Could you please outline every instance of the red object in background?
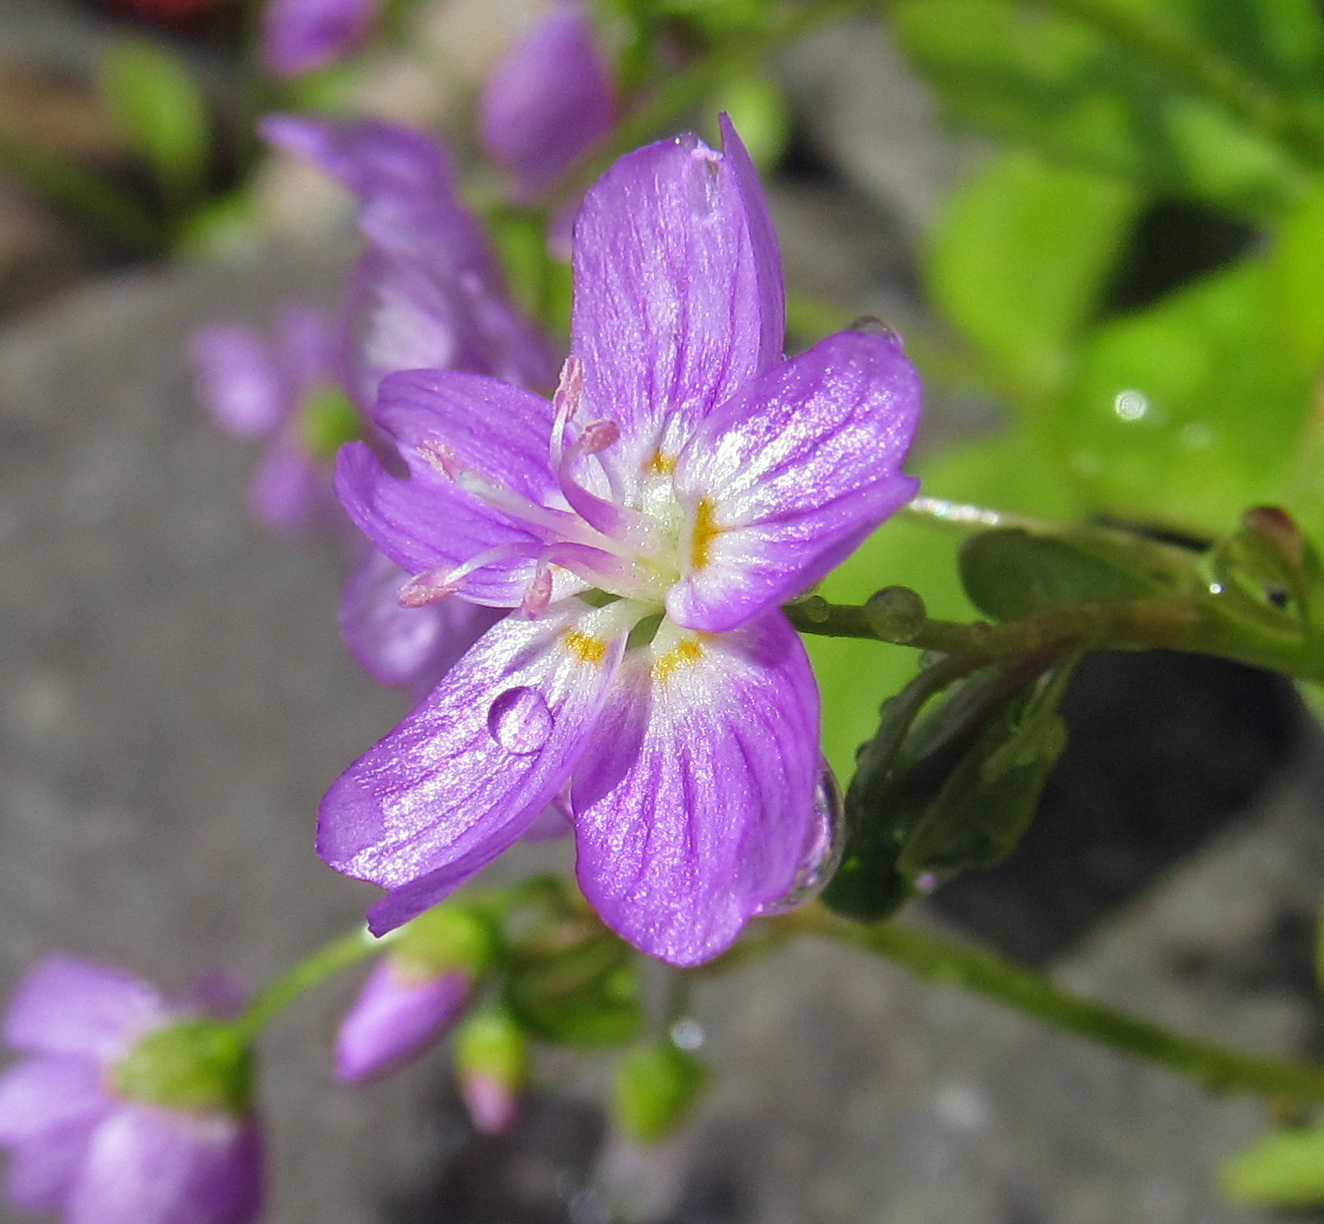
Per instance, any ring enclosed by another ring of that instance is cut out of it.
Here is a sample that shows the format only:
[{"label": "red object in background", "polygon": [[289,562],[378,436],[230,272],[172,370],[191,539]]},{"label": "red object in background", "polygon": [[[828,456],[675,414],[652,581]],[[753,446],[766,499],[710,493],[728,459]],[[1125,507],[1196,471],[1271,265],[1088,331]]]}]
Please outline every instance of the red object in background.
[{"label": "red object in background", "polygon": [[241,0],[94,0],[96,6],[107,13],[134,18],[173,28],[187,29],[211,22],[223,13],[237,13]]}]

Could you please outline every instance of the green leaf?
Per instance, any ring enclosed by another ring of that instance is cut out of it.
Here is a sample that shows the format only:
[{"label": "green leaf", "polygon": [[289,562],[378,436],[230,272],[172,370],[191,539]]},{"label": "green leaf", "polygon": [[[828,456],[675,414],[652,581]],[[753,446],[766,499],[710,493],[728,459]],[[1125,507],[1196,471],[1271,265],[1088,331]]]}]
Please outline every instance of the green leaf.
[{"label": "green leaf", "polygon": [[1016,527],[978,533],[965,541],[958,556],[962,580],[969,597],[985,614],[1002,621],[1016,620],[1046,609],[1068,607],[1090,602],[1137,599],[1158,594],[1178,584],[1191,588],[1197,581],[1194,556],[1137,538],[1130,540],[1118,532],[1115,542],[1100,532],[1043,536]]},{"label": "green leaf", "polygon": [[112,44],[105,53],[102,68],[102,89],[108,105],[129,139],[154,169],[168,209],[180,214],[202,198],[209,156],[210,128],[206,98],[186,60],[159,43],[142,40]]},{"label": "green leaf", "polygon": [[1324,1203],[1324,1125],[1306,1129],[1282,1131],[1266,1136],[1223,1165],[1220,1179],[1227,1194],[1233,1199],[1278,1207],[1303,1207]]},{"label": "green leaf", "polygon": [[1055,414],[1070,472],[1083,499],[1095,510],[1135,521],[1163,524],[1193,535],[1212,538],[1228,530],[1247,506],[1268,503],[1298,509],[1300,494],[1285,495],[1311,395],[1312,372],[1295,359],[1274,321],[1265,264],[1250,260],[1200,280],[1145,311],[1100,327],[1086,348],[1078,377]]},{"label": "green leaf", "polygon": [[1278,231],[1275,243],[1268,257],[1269,297],[1274,316],[1299,361],[1308,366],[1318,366],[1324,356],[1324,248],[1324,183],[1320,183],[1284,221]]},{"label": "green leaf", "polygon": [[966,184],[949,201],[927,254],[926,281],[930,294],[949,320],[981,349],[1019,398],[1038,400],[1055,393],[1068,373],[1073,345],[1092,314],[1141,204],[1136,189],[1090,172],[1052,167],[1031,153],[1017,152],[999,159]]},{"label": "green leaf", "polygon": [[846,794],[847,839],[841,867],[822,896],[826,906],[861,921],[875,921],[889,916],[914,890],[915,879],[926,872],[947,874],[965,866],[987,866],[1001,860],[1016,844],[1031,820],[1046,778],[1065,743],[1065,731],[1055,711],[1075,659],[1050,665],[1044,659],[993,665],[959,680],[950,671],[956,661],[935,664],[884,706],[878,732],[861,753],[860,768]]},{"label": "green leaf", "polygon": [[569,946],[550,950],[536,948],[511,953],[512,967],[506,990],[506,1002],[517,1022],[534,1037],[578,1047],[621,1044],[636,1038],[643,1021],[637,960],[631,948],[605,931],[595,930]]},{"label": "green leaf", "polygon": [[[1153,192],[1204,200],[1254,218],[1275,214],[1301,190],[1303,173],[1294,157],[1247,126],[1217,102],[1193,92],[1165,68],[1082,21],[1007,0],[903,0],[893,11],[893,26],[902,48],[936,85],[950,116],[1040,151],[1065,164],[1090,169],[1146,186]],[[1264,70],[1276,80],[1299,80],[1305,95],[1307,82],[1318,80],[1318,31],[1298,50],[1285,50],[1274,29],[1274,9],[1262,0],[1245,14],[1256,36],[1221,29],[1212,3],[1145,5],[1162,20],[1175,20],[1197,54],[1217,34],[1225,43],[1218,52],[1240,58],[1247,72]],[[1296,11],[1295,24],[1310,29],[1308,16]],[[1301,8],[1300,0],[1289,0],[1293,11]]]},{"label": "green leaf", "polygon": [[897,860],[898,871],[912,878],[924,872],[946,874],[967,867],[990,867],[1002,861],[1015,848],[1031,822],[1049,773],[1066,746],[1066,729],[1056,709],[1077,659],[1073,658],[1058,664],[1052,671],[1009,701],[945,780]]}]

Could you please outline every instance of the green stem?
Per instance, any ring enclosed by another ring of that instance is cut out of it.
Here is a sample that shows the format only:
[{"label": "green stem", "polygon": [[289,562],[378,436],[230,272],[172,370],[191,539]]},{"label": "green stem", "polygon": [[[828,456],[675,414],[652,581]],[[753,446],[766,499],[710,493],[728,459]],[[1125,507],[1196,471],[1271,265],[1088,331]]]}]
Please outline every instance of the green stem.
[{"label": "green stem", "polygon": [[1211,46],[1194,43],[1184,31],[1161,14],[1111,0],[1030,0],[1037,7],[1048,9],[1085,23],[1161,69],[1173,79],[1213,101],[1264,136],[1314,166],[1324,165],[1324,129],[1291,103],[1266,88]]},{"label": "green stem", "polygon": [[1324,683],[1324,664],[1320,644],[1297,632],[1275,632],[1213,613],[1209,600],[1182,595],[1115,602],[1090,603],[1046,610],[1020,620],[997,624],[965,623],[928,619],[895,630],[870,606],[833,605],[816,596],[783,608],[794,627],[803,634],[878,640],[951,655],[990,660],[1084,649],[1137,649],[1164,648],[1216,655],[1299,678]]},{"label": "green stem", "polygon": [[[819,906],[813,906],[768,921],[780,928],[779,935],[808,934],[847,944],[902,965],[931,982],[954,985],[995,1000],[1027,1016],[1188,1077],[1212,1092],[1281,1096],[1299,1100],[1324,1101],[1324,1066],[1253,1056],[1209,1042],[1185,1036],[1056,987],[1046,978],[1019,968],[986,951],[910,926],[894,924],[864,925],[837,918]],[[775,937],[756,944],[762,951],[782,941]]]},{"label": "green stem", "polygon": [[348,935],[339,937],[318,949],[263,989],[235,1025],[244,1039],[251,1040],[291,1003],[311,989],[362,960],[379,953],[389,945],[389,941],[373,938],[364,927]]}]

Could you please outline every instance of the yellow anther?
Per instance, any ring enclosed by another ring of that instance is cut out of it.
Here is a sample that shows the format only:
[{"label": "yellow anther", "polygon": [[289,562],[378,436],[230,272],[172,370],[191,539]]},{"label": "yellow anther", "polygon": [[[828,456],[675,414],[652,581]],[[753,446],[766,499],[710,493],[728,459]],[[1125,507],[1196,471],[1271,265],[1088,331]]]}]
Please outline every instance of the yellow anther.
[{"label": "yellow anther", "polygon": [[645,470],[649,473],[655,475],[670,475],[675,469],[677,457],[673,455],[666,455],[660,449],[655,451],[645,464]]}]

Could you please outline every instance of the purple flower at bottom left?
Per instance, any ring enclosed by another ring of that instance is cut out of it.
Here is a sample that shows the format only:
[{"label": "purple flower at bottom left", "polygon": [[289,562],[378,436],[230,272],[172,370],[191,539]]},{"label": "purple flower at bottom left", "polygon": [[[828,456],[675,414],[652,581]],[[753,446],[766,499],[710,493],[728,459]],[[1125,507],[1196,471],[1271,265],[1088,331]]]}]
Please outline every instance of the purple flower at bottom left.
[{"label": "purple flower at bottom left", "polygon": [[251,1071],[237,1030],[188,1006],[169,1004],[155,987],[116,969],[65,955],[52,955],[36,965],[18,987],[4,1020],[5,1043],[25,1056],[0,1076],[0,1145],[9,1150],[5,1198],[20,1210],[61,1213],[67,1224],[242,1224],[255,1218],[261,1204],[262,1150],[258,1125],[248,1105]]}]

